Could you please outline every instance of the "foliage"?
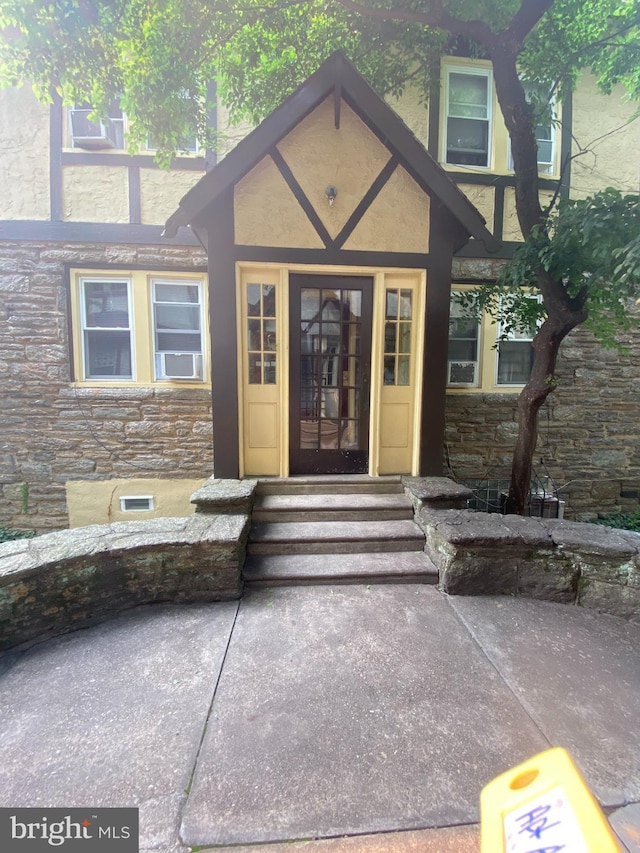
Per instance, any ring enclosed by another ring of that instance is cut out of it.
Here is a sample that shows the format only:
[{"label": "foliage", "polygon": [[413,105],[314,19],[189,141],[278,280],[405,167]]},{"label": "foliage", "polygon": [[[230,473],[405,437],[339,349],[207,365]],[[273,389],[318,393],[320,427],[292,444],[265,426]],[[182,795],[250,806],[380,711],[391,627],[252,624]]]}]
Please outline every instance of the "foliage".
[{"label": "foliage", "polygon": [[556,280],[562,281],[569,297],[588,305],[588,316],[584,323],[606,347],[618,347],[617,332],[628,329],[635,319],[629,307],[640,295],[640,195],[623,195],[615,189],[609,188],[586,199],[561,199],[556,209],[550,214],[545,230],[535,229],[530,238],[516,251],[512,262],[504,267],[497,281],[476,290],[459,293],[455,296],[467,315],[478,317],[486,310],[501,323],[501,338],[505,338],[513,331],[534,330],[547,316],[545,304],[532,296],[531,286],[535,284],[540,266]]},{"label": "foliage", "polygon": [[606,526],[612,528],[628,530],[640,533],[640,510],[628,513],[618,512],[609,514],[594,521],[594,523]]},{"label": "foliage", "polygon": [[21,539],[26,539],[33,538],[35,534],[34,531],[28,531],[16,530],[0,526],[0,543]]}]

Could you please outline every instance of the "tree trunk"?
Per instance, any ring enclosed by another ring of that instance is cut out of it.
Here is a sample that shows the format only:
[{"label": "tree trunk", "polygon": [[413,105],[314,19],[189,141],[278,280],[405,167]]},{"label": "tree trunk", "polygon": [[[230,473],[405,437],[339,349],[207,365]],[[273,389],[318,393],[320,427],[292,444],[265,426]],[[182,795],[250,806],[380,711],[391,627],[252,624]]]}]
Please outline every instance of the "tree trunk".
[{"label": "tree trunk", "polygon": [[[510,489],[507,502],[507,512],[522,515],[526,514],[529,499],[533,460],[537,441],[539,410],[556,386],[555,371],[560,345],[569,332],[587,318],[587,310],[582,305],[572,306],[569,310],[565,305],[559,310],[552,299],[552,307],[547,318],[540,328],[532,343],[534,350],[534,362],[530,378],[518,398],[518,416],[519,430],[512,462]],[[554,283],[559,288],[562,284]]]}]

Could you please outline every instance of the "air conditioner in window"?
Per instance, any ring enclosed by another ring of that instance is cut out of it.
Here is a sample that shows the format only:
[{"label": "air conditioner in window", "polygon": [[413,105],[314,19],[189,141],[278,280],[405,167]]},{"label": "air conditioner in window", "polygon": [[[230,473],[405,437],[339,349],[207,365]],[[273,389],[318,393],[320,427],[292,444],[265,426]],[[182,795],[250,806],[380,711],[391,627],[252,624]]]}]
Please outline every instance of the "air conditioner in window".
[{"label": "air conditioner in window", "polygon": [[97,122],[89,120],[92,110],[88,108],[75,108],[70,110],[71,131],[74,146],[89,149],[119,148],[116,125],[109,120]]},{"label": "air conditioner in window", "polygon": [[203,374],[202,361],[202,354],[191,352],[162,352],[155,355],[156,379],[202,379]]},{"label": "air conditioner in window", "polygon": [[476,381],[477,361],[448,361],[448,385],[475,385]]}]

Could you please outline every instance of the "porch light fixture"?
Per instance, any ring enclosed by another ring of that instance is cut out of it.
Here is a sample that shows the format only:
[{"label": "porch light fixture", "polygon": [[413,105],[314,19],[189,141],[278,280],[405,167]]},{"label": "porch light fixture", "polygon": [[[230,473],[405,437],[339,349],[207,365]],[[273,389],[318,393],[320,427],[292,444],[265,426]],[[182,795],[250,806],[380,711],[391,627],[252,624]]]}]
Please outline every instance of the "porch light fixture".
[{"label": "porch light fixture", "polygon": [[330,208],[334,202],[337,195],[337,190],[335,186],[330,186],[326,187],[325,194],[327,197]]}]

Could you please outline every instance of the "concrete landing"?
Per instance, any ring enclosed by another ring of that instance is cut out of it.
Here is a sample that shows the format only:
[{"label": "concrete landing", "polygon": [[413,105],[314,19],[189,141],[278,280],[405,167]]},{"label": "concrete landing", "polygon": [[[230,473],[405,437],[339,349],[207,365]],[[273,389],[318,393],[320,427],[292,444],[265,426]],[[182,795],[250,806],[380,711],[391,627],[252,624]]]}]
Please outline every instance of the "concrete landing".
[{"label": "concrete landing", "polygon": [[216,846],[263,853],[303,850],[307,853],[409,853],[478,853],[478,791],[492,777],[550,745],[567,746],[631,852],[637,853],[640,824],[640,663],[640,625],[563,605],[506,598],[446,598],[430,585],[302,586],[252,591],[240,603],[140,608],[117,620],[0,657],[0,806],[139,806],[142,853],[187,853],[190,846]]}]

